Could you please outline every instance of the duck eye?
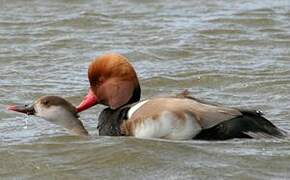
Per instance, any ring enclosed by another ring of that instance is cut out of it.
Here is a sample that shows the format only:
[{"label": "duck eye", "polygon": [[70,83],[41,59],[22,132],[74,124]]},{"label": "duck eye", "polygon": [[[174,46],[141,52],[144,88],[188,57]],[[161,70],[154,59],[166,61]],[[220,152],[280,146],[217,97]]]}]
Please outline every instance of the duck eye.
[{"label": "duck eye", "polygon": [[42,104],[47,105],[50,103],[46,100],[43,100]]}]

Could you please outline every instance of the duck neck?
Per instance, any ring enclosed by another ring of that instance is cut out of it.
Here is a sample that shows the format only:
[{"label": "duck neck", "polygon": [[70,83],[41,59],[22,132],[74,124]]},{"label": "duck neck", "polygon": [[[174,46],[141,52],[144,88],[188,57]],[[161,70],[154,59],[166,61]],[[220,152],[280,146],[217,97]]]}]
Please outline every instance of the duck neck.
[{"label": "duck neck", "polygon": [[76,126],[69,130],[71,133],[75,135],[87,137],[90,136],[88,132],[84,127],[85,126],[79,127],[81,126]]},{"label": "duck neck", "polygon": [[82,122],[77,117],[76,120],[75,120],[69,124],[65,124],[64,127],[69,130],[70,133],[74,135],[83,136],[90,136],[88,132],[85,128]]},{"label": "duck neck", "polygon": [[127,120],[127,113],[130,108],[132,105],[140,100],[141,93],[141,89],[139,83],[138,86],[134,89],[133,94],[129,101],[127,103],[120,107],[114,110],[109,107],[103,110],[99,116],[98,121],[98,125],[99,135],[104,136],[121,136],[122,134],[120,128],[121,125],[124,120]]},{"label": "duck neck", "polygon": [[141,93],[141,89],[139,83],[138,86],[134,89],[133,94],[129,101],[125,104],[124,105],[124,106],[130,104],[140,101]]}]

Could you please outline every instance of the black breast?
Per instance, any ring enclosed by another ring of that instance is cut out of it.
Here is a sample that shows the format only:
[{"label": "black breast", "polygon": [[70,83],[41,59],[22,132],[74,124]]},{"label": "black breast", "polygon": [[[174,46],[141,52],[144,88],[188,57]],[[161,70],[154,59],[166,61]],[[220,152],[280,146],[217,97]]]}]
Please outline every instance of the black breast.
[{"label": "black breast", "polygon": [[123,121],[127,119],[127,113],[130,108],[131,107],[125,106],[115,110],[113,110],[109,108],[104,109],[101,113],[98,120],[98,124],[97,128],[99,131],[99,135],[102,136],[122,136],[122,134],[120,128],[120,127]]}]

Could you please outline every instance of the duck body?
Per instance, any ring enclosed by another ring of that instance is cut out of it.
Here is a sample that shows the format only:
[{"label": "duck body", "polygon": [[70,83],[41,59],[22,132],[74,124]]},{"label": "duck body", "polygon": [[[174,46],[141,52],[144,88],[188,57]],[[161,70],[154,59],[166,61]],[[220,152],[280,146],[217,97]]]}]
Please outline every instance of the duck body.
[{"label": "duck body", "polygon": [[224,140],[236,138],[264,138],[277,137],[279,138],[287,136],[286,132],[278,128],[262,116],[262,114],[256,111],[240,110],[235,108],[231,108],[205,103],[189,96],[183,97],[153,98],[125,106],[115,110],[108,108],[102,111],[99,117],[98,125],[99,135],[114,136],[133,136],[139,138],[159,138],[177,140],[187,140],[191,139],[208,140]]},{"label": "duck body", "polygon": [[236,138],[255,138],[284,137],[288,134],[278,128],[262,116],[262,114],[255,111],[248,111],[235,108],[226,107],[204,102],[188,95],[188,93],[182,93],[172,97],[156,97],[141,101],[140,100],[141,91],[137,74],[127,58],[119,54],[104,54],[94,59],[89,66],[88,71],[88,77],[90,84],[88,93],[77,108],[77,112],[83,111],[97,104],[102,104],[108,107],[100,115],[98,123],[99,134],[104,135],[117,136],[121,135],[132,136],[140,138],[160,138],[182,140],[194,139],[215,140],[222,140]]}]

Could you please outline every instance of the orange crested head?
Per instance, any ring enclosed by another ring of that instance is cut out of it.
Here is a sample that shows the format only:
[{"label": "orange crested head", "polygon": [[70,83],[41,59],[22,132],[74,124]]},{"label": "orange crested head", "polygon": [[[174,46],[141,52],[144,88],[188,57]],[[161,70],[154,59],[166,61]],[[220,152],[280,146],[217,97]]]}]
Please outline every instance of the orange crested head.
[{"label": "orange crested head", "polygon": [[83,101],[77,108],[78,112],[82,111],[96,104],[101,104],[109,106],[112,109],[116,109],[126,104],[136,102],[140,100],[140,87],[136,72],[133,67],[125,57],[121,55],[117,54],[106,54],[101,56],[94,59],[89,66],[88,71],[88,77],[90,84],[90,88],[88,94]]}]

